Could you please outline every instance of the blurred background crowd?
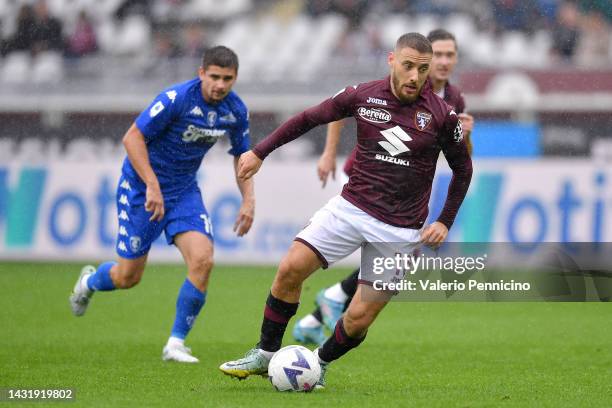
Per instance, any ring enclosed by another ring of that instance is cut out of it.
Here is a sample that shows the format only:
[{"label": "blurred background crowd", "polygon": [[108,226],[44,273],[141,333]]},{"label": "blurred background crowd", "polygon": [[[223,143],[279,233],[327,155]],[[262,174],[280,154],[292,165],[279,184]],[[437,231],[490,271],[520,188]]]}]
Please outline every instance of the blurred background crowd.
[{"label": "blurred background crowd", "polygon": [[[405,22],[400,31],[442,25],[456,33],[467,55],[465,63],[480,64],[504,64],[504,58],[478,58],[483,54],[495,50],[521,56],[526,66],[534,52],[546,54],[542,64],[572,63],[581,66],[592,67],[610,64],[612,44],[609,27],[612,22],[612,2],[605,0],[483,0],[465,1],[443,0],[399,0],[381,1],[347,0],[109,0],[92,1],[88,0],[0,0],[0,22],[1,54],[5,58],[12,53],[25,51],[33,55],[48,51],[56,52],[66,57],[80,57],[94,54],[109,55],[143,55],[166,58],[183,57],[199,57],[206,46],[237,35],[244,17],[263,23],[255,26],[264,32],[271,21],[286,25],[300,18],[319,19],[326,16],[337,16],[340,30],[330,30],[331,53],[348,57],[356,57],[386,51],[397,31],[395,25]],[[312,40],[319,39],[312,31]],[[253,33],[251,39],[257,39],[257,33]],[[492,44],[503,44],[501,49]],[[283,38],[273,38],[279,43]]]},{"label": "blurred background crowd", "polygon": [[[22,147],[57,140],[62,147],[76,138],[90,144],[106,137],[116,144],[136,113],[145,107],[155,93],[171,84],[192,78],[205,48],[222,43],[234,49],[240,57],[239,79],[236,88],[251,108],[254,141],[265,135],[287,116],[320,101],[343,86],[382,77],[387,71],[385,55],[400,35],[413,30],[425,34],[441,26],[457,36],[460,60],[452,80],[465,92],[468,110],[477,117],[477,126],[504,121],[507,135],[527,135],[529,143],[511,142],[512,150],[500,149],[499,140],[489,135],[479,142],[481,147],[491,140],[491,154],[513,154],[519,146],[529,146],[529,154],[585,156],[597,152],[612,156],[612,138],[608,131],[612,126],[612,0],[394,0],[382,1],[348,0],[0,0],[0,120],[3,124],[1,156],[12,157],[14,151],[27,151]],[[295,145],[296,154],[316,154],[322,148],[322,139],[316,137]],[[482,128],[480,134],[494,135],[498,128]],[[341,152],[347,152],[353,142],[349,137]],[[44,146],[38,149],[47,152],[54,150]],[[475,155],[485,155],[484,151],[476,149]]]}]

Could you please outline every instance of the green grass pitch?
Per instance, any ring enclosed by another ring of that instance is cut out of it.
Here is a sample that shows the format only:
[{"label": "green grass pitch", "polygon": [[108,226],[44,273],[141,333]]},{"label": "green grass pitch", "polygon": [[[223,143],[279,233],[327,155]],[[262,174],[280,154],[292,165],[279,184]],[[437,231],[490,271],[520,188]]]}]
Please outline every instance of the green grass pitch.
[{"label": "green grass pitch", "polygon": [[[207,303],[187,341],[201,361],[200,365],[183,365],[161,362],[161,350],[173,322],[175,297],[185,275],[182,266],[149,266],[140,285],[129,291],[95,294],[86,316],[76,319],[70,312],[67,298],[81,266],[73,264],[47,263],[36,264],[0,263],[0,387],[68,387],[76,389],[76,401],[68,406],[225,407],[393,407],[404,406],[429,407],[612,407],[612,305],[595,303],[391,303],[380,316],[362,346],[331,366],[326,390],[305,394],[275,392],[267,380],[257,377],[240,382],[223,375],[217,368],[220,363],[240,356],[256,343],[266,295],[274,273],[274,268],[238,267],[215,267]],[[299,317],[311,309],[317,289],[344,276],[346,268],[319,272],[305,283]],[[63,405],[57,404],[30,403],[34,407]],[[283,344],[293,343],[289,331]]]}]

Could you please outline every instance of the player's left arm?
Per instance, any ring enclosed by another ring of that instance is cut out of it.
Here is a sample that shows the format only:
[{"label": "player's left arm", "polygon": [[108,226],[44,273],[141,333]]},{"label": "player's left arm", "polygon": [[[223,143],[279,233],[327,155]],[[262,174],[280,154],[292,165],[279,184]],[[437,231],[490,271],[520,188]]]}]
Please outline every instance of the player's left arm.
[{"label": "player's left arm", "polygon": [[458,116],[461,121],[463,129],[464,138],[466,138],[470,136],[473,129],[474,123],[474,117],[468,113],[463,112],[465,113],[458,114]]},{"label": "player's left arm", "polygon": [[251,228],[254,218],[255,205],[254,186],[253,178],[245,178],[239,177],[239,164],[242,156],[248,151],[250,146],[249,123],[249,116],[245,106],[236,114],[238,122],[230,135],[230,139],[232,147],[228,152],[234,156],[234,169],[236,182],[242,196],[242,203],[233,229],[239,237],[245,235]]},{"label": "player's left arm", "polygon": [[471,156],[473,149],[473,144],[471,139],[471,135],[474,124],[474,120],[473,116],[469,114],[464,112],[459,114],[458,116],[462,124],[465,143],[467,147],[468,152]]},{"label": "player's left arm", "polygon": [[438,138],[440,145],[453,174],[449,187],[446,202],[440,215],[436,221],[424,229],[420,240],[427,245],[434,247],[438,246],[445,240],[468,190],[472,175],[472,162],[463,135],[462,124],[455,112],[451,111],[447,115],[443,126]]},{"label": "player's left arm", "polygon": [[463,132],[464,139],[468,149],[468,153],[471,155],[473,150],[472,146],[471,135],[473,129],[474,123],[474,117],[465,111],[465,101],[462,93],[459,98],[459,102],[457,108],[456,106],[456,111],[460,120],[461,120]]}]

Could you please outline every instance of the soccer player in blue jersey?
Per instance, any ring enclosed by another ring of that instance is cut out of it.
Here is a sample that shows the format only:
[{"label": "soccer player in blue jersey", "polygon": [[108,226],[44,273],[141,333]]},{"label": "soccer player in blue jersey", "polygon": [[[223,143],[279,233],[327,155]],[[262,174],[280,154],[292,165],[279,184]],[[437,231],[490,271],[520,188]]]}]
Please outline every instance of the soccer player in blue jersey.
[{"label": "soccer player in blue jersey", "polygon": [[[212,225],[196,181],[196,174],[204,156],[219,138],[228,137],[232,146],[229,152],[234,158],[234,167],[236,171],[239,156],[250,149],[248,112],[244,102],[231,90],[237,78],[238,58],[232,50],[218,45],[205,53],[197,78],[173,86],[161,92],[148,107],[140,114],[124,136],[123,143],[127,152],[117,190],[117,207],[119,227],[116,249],[119,262],[105,262],[96,267],[84,266],[70,298],[71,309],[77,317],[84,314],[94,292],[131,288],[139,282],[143,274],[151,244],[164,232],[168,244],[176,245],[184,258],[187,268],[187,277],[179,291],[176,307],[176,315],[169,339],[163,350],[162,359],[195,364],[199,361],[183,343],[206,300],[208,282],[213,263],[213,234]],[[234,227],[238,237],[246,234],[252,225],[254,214],[253,181],[235,178],[243,199]]]}]

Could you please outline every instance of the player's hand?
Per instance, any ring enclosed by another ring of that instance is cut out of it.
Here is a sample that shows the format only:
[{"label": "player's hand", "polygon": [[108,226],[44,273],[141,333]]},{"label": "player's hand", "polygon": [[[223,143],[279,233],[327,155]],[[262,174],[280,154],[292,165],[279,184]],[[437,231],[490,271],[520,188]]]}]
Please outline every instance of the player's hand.
[{"label": "player's hand", "polygon": [[247,180],[256,174],[261,166],[263,161],[256,156],[251,150],[242,154],[239,159],[238,166],[238,178],[243,180]]},{"label": "player's hand", "polygon": [[440,222],[436,221],[428,226],[422,231],[421,236],[421,240],[420,242],[432,248],[432,249],[436,249],[443,243],[446,238],[448,234],[448,229],[445,225]]},{"label": "player's hand", "polygon": [[461,120],[463,133],[464,132],[468,134],[472,132],[474,124],[474,119],[472,115],[466,113],[462,113],[457,116]]},{"label": "player's hand", "polygon": [[158,184],[152,184],[147,186],[146,193],[145,211],[153,213],[149,220],[150,221],[160,221],[163,219],[165,212],[163,196],[161,192],[160,188]]},{"label": "player's hand", "polygon": [[247,233],[250,229],[252,225],[254,218],[254,209],[255,205],[254,200],[248,200],[243,202],[239,210],[239,213],[233,228],[233,231],[236,232],[239,237],[241,237]]},{"label": "player's hand", "polygon": [[330,172],[333,180],[335,180],[336,162],[335,155],[329,154],[324,152],[320,158],[318,162],[317,169],[318,176],[322,184],[322,188],[325,188]]}]

